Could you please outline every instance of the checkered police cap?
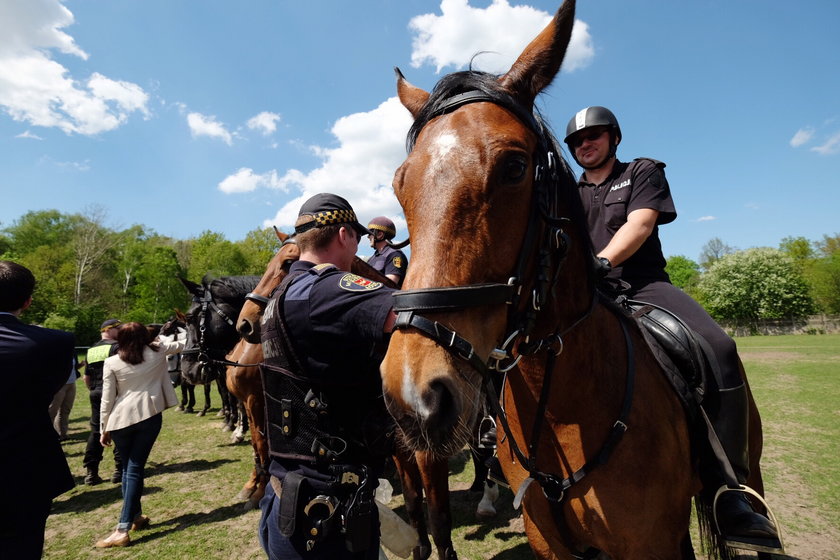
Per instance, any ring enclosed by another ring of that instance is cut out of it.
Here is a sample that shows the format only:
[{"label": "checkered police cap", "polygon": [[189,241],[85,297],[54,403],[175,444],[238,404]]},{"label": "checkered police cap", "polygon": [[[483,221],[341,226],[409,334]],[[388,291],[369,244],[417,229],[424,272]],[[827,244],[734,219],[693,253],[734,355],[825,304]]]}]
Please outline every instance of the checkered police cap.
[{"label": "checkered police cap", "polygon": [[311,216],[313,220],[300,223],[295,228],[295,233],[302,233],[313,228],[323,227],[336,224],[350,224],[360,235],[365,235],[370,232],[358,222],[356,215],[349,203],[340,196],[328,193],[320,193],[310,198],[302,205],[298,217]]}]

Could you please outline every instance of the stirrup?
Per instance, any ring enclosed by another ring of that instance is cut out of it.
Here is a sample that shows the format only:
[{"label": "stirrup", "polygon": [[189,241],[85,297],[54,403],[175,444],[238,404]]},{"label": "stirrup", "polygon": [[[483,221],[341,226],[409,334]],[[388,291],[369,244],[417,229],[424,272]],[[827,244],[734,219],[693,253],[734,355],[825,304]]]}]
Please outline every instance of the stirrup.
[{"label": "stirrup", "polygon": [[[715,529],[717,534],[721,536],[725,545],[734,548],[774,554],[785,554],[783,539],[780,526],[774,514],[765,499],[753,489],[747,486],[743,485],[736,489],[723,485],[717,491],[714,497],[712,507],[712,511]],[[763,505],[767,512],[766,516],[776,529],[777,539],[775,543],[770,542],[769,539],[762,539],[760,543],[743,538],[738,540],[730,539],[725,539],[719,525],[717,517],[717,504],[719,497],[727,492],[740,492],[748,494],[757,499]]]}]

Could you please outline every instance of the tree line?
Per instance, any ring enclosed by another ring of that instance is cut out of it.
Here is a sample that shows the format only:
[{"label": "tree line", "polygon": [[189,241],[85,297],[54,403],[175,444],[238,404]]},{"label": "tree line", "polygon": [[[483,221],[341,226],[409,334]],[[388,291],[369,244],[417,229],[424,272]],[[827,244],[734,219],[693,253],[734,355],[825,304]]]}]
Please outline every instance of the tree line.
[{"label": "tree line", "polygon": [[54,210],[30,211],[0,231],[0,259],[17,261],[32,270],[37,280],[32,304],[23,317],[25,321],[75,333],[79,345],[87,346],[99,339],[99,327],[104,319],[112,317],[145,323],[162,323],[172,317],[175,309],[186,311],[190,303],[190,296],[178,278],[200,281],[204,276],[262,275],[268,262],[279,248],[279,242],[272,228],[251,230],[241,241],[228,241],[223,234],[207,230],[196,237],[184,240],[163,236],[142,225],[134,225],[125,229],[113,229],[105,225],[107,214],[101,207],[95,205],[78,214],[67,214]]},{"label": "tree line", "polygon": [[[105,226],[107,215],[103,207],[91,206],[82,213],[68,214],[55,210],[30,211],[0,231],[0,259],[19,262],[34,272],[37,282],[32,306],[26,311],[25,321],[74,332],[80,345],[89,345],[99,339],[99,326],[106,317],[160,324],[172,317],[174,309],[187,310],[191,299],[178,278],[200,281],[204,276],[261,275],[280,245],[272,228],[253,229],[240,241],[228,241],[223,234],[208,230],[195,237],[184,240],[163,236],[140,224],[119,230]],[[801,318],[815,313],[840,314],[840,235],[835,234],[814,242],[801,237],[786,237],[777,248],[754,248],[741,251],[714,238],[704,246],[698,263],[684,256],[669,257],[667,269],[673,283],[697,299],[717,320],[737,326],[752,326],[762,319]]]},{"label": "tree line", "polygon": [[746,327],[756,333],[759,321],[770,319],[800,319],[816,313],[840,314],[840,235],[834,234],[815,241],[800,237],[785,237],[777,248],[755,248],[739,250],[726,244],[718,238],[711,239],[702,249],[699,263],[684,256],[672,256],[667,259],[667,270],[673,283],[691,295],[717,320],[735,327]]}]

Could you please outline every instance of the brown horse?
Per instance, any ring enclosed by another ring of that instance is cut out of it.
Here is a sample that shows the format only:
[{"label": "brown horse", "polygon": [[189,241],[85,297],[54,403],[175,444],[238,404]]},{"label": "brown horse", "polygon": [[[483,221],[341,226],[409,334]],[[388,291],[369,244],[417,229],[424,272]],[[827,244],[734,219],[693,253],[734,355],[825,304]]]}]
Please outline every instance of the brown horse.
[{"label": "brown horse", "polygon": [[[408,440],[418,449],[445,456],[462,447],[482,402],[482,394],[507,371],[499,420],[507,429],[499,435],[499,457],[508,481],[524,506],[525,526],[531,547],[538,558],[566,558],[595,548],[615,559],[694,558],[688,533],[691,500],[702,488],[685,412],[644,339],[640,328],[597,291],[592,251],[574,177],[534,107],[535,97],[552,82],[562,63],[574,22],[574,0],[565,0],[550,24],[529,44],[506,74],[497,76],[471,71],[445,75],[430,93],[409,84],[398,71],[398,96],[415,120],[408,139],[409,154],[394,176],[394,191],[403,208],[413,246],[412,265],[394,305],[399,317],[382,369],[386,403]],[[759,459],[761,451],[761,423],[751,400],[751,487],[762,493]]]},{"label": "brown horse", "polygon": [[[413,554],[415,560],[429,558],[432,549],[423,509],[423,493],[425,489],[432,535],[440,559],[451,560],[457,558],[451,539],[452,521],[450,511],[448,483],[448,458],[422,452],[412,452],[400,444],[394,457],[400,478],[407,511],[412,526],[418,531],[420,542]],[[236,325],[242,337],[228,357],[230,361],[253,365],[262,361],[262,348],[260,344],[260,323],[267,299],[287,274],[291,263],[299,257],[299,251],[286,235],[278,231],[277,235],[284,244],[271,261],[256,288],[247,296],[248,301],[242,308]],[[252,429],[252,444],[255,454],[255,470],[238,497],[248,500],[246,507],[256,506],[263,495],[268,480],[267,467],[269,458],[267,442],[260,428],[264,426],[265,418],[261,379],[258,368],[247,366],[228,366],[228,389],[244,404]],[[356,257],[352,266],[353,273],[393,286],[393,282]]]}]

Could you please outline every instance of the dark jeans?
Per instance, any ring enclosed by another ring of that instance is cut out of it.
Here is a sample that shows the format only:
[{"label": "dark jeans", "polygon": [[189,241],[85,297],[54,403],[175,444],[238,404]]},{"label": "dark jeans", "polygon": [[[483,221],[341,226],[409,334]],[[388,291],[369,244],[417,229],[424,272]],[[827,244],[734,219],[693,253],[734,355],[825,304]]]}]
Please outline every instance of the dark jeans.
[{"label": "dark jeans", "polygon": [[[100,415],[102,388],[91,390],[89,396],[91,407],[91,415],[90,426],[91,432],[88,439],[83,459],[83,465],[86,469],[91,468],[97,470],[103,458],[103,453],[104,449],[100,442]],[[122,471],[123,466],[118,449],[114,446],[114,451],[115,470]]]},{"label": "dark jeans", "polygon": [[354,554],[348,551],[346,547],[344,536],[339,534],[315,545],[311,551],[306,550],[306,537],[300,529],[297,534],[289,538],[282,535],[279,529],[280,500],[276,496],[273,486],[270,484],[266,486],[266,492],[260,503],[262,513],[259,525],[259,539],[270,560],[377,560],[379,556],[379,528],[378,515],[374,515],[372,521],[374,525],[371,532],[371,543],[369,549]]},{"label": "dark jeans", "polygon": [[639,286],[634,285],[628,295],[633,299],[658,305],[672,312],[706,340],[712,348],[720,367],[722,379],[718,380],[720,390],[738,387],[743,383],[740,374],[736,344],[703,308],[693,299],[680,289],[670,283],[658,281],[649,283]]},{"label": "dark jeans", "polygon": [[136,424],[120,429],[111,432],[111,437],[123,460],[122,492],[123,498],[123,506],[118,528],[127,530],[136,516],[142,512],[141,499],[144,486],[144,470],[146,462],[162,426],[162,414],[159,413]]}]

